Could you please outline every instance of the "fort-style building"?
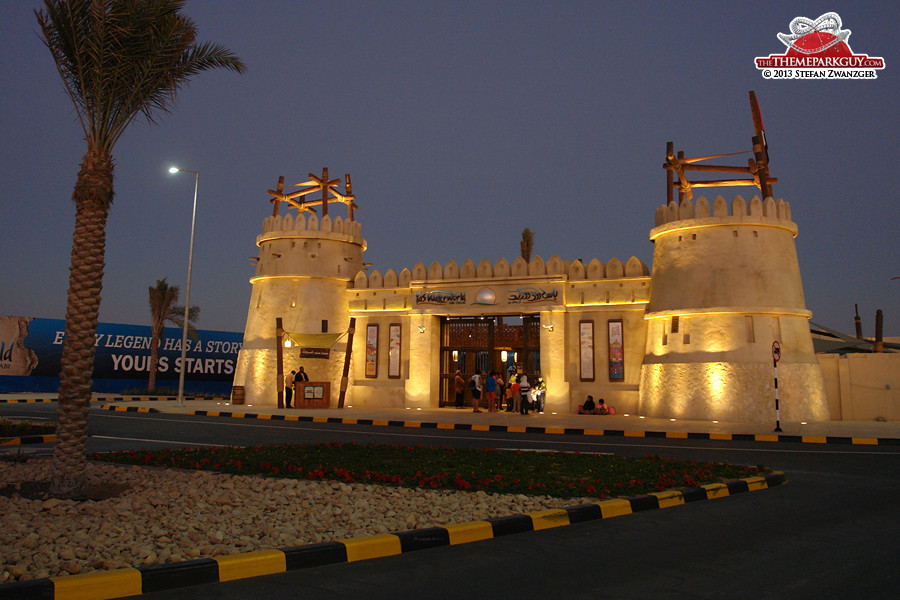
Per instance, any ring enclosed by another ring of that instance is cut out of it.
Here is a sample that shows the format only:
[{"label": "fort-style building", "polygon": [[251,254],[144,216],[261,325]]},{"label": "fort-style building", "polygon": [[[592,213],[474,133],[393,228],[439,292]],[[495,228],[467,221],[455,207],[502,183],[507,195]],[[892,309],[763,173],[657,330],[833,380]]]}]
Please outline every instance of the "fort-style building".
[{"label": "fort-style building", "polygon": [[[453,406],[452,380],[457,369],[467,378],[477,370],[526,374],[532,383],[540,376],[546,384],[545,412],[572,413],[589,393],[617,407],[618,412],[672,418],[772,422],[774,417],[773,341],[779,344],[778,384],[781,418],[790,421],[829,419],[822,373],[813,349],[794,239],[798,232],[788,203],[774,198],[686,199],[658,207],[649,236],[654,245],[653,270],[636,258],[582,261],[540,257],[439,263],[418,263],[410,269],[367,272],[362,258],[366,247],[351,191],[339,192],[325,173],[318,188],[332,191],[348,208],[347,217],[328,215],[329,199],[316,203],[296,201],[304,192],[287,195],[275,191],[275,214],[264,219],[244,339],[233,381],[249,403],[272,406],[279,403],[284,375],[302,363],[312,382],[297,405],[411,408]],[[278,215],[278,206],[283,200],[298,211]],[[322,206],[322,217],[309,210],[311,203]]]}]

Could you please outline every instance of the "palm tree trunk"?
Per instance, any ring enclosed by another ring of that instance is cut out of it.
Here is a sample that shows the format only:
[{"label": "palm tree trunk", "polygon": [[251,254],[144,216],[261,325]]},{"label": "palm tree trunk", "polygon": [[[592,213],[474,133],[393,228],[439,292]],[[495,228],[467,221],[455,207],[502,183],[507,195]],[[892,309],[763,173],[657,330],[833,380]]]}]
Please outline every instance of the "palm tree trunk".
[{"label": "palm tree trunk", "polygon": [[105,230],[109,207],[113,196],[113,164],[111,155],[106,151],[89,148],[84,157],[73,193],[76,210],[67,305],[65,336],[62,353],[57,421],[57,437],[54,447],[54,478],[51,484],[51,493],[60,497],[75,497],[83,490],[85,482],[87,424],[90,399],[105,250]]}]

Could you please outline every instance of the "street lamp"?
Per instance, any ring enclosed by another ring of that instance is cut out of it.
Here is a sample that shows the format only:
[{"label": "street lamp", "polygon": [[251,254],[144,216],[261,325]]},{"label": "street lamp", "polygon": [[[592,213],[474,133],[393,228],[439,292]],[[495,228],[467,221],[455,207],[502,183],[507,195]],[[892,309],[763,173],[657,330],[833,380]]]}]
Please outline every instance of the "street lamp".
[{"label": "street lamp", "polygon": [[195,183],[189,252],[189,260],[186,292],[181,351],[181,366],[179,378],[179,385],[176,406],[184,406],[184,388],[186,365],[187,336],[188,332],[191,288],[193,255],[198,191],[199,185],[199,172],[180,168],[173,166],[169,170],[170,173],[175,174],[179,172],[195,173]]}]

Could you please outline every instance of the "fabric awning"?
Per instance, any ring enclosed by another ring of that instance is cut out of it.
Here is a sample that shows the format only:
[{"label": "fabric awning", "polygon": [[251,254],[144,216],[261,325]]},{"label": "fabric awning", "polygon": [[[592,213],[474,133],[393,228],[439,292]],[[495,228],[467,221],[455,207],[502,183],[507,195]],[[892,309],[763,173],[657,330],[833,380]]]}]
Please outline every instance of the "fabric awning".
[{"label": "fabric awning", "polygon": [[344,336],[346,332],[338,333],[303,334],[286,332],[284,336],[289,339],[295,344],[301,347],[312,347],[329,348],[335,344],[340,338]]}]

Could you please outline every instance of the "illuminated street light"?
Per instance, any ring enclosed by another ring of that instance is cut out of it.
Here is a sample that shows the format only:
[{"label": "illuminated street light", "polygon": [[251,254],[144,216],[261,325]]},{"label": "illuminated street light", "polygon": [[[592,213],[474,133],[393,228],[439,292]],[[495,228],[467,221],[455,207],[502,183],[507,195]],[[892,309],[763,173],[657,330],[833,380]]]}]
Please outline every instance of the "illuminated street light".
[{"label": "illuminated street light", "polygon": [[199,184],[199,172],[180,168],[173,166],[169,170],[170,173],[186,172],[195,174],[195,183],[189,252],[189,259],[186,292],[181,353],[181,366],[179,380],[178,395],[176,401],[177,406],[184,406],[184,387],[186,367],[186,346],[188,330],[192,273],[193,254],[197,204],[197,200]]}]

